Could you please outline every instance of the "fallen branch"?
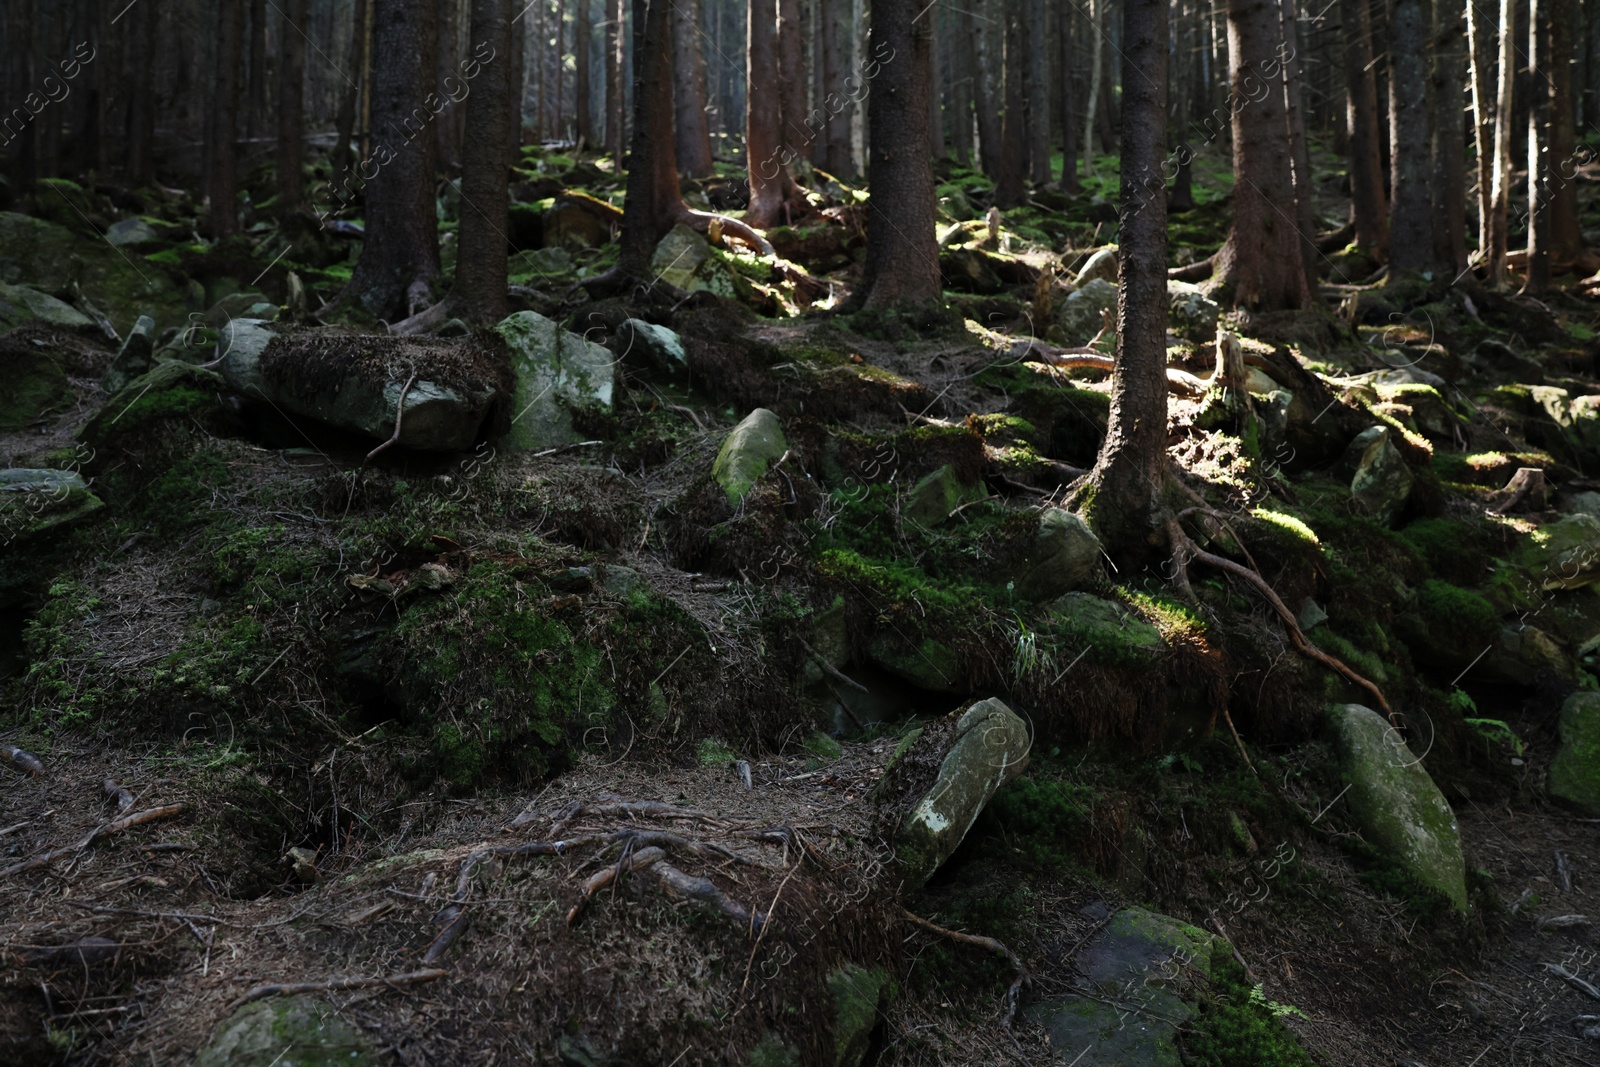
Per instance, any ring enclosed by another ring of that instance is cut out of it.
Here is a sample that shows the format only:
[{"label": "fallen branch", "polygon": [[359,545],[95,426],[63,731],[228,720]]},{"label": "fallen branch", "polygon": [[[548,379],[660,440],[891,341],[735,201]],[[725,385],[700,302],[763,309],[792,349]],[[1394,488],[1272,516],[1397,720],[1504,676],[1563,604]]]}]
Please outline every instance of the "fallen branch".
[{"label": "fallen branch", "polygon": [[236,1006],[273,996],[383,987],[390,987],[434,981],[450,974],[447,970],[440,968],[429,968],[421,970],[376,978],[355,978],[333,979],[317,982],[285,983],[260,985],[252,988],[237,1002]]},{"label": "fallen branch", "polygon": [[38,776],[43,775],[44,769],[42,762],[33,754],[19,747],[7,744],[0,747],[0,754],[9,762],[20,770],[31,775]]},{"label": "fallen branch", "polygon": [[1006,958],[1015,970],[1015,977],[1006,994],[1006,1009],[1002,1019],[1003,1027],[1009,1029],[1017,1009],[1022,987],[1032,981],[1031,976],[1019,957],[1000,941],[989,937],[964,933],[943,927],[902,908],[901,913],[903,918],[923,928],[955,941],[983,948]]},{"label": "fallen branch", "polygon": [[91,832],[78,844],[45,852],[1,870],[0,877],[4,877],[46,865],[60,858],[81,852],[99,838],[117,833],[134,826],[179,814],[185,810],[184,804],[172,804],[137,812],[101,825]]},{"label": "fallen branch", "polygon": [[413,371],[401,391],[397,402],[395,423],[393,432],[390,438],[379,445],[366,455],[364,463],[370,463],[374,458],[385,450],[399,441],[400,437],[405,399],[417,377],[417,373]]}]

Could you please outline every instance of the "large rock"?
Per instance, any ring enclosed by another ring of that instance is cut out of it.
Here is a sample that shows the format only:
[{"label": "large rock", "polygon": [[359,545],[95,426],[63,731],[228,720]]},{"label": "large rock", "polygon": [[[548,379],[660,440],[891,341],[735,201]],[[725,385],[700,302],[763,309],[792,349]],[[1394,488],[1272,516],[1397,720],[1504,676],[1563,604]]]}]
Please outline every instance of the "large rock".
[{"label": "large rock", "polygon": [[490,371],[493,360],[469,343],[334,334],[278,334],[259,319],[233,319],[220,330],[221,370],[226,385],[248,399],[267,403],[286,416],[300,416],[386,441],[394,432],[397,408],[404,396],[404,409],[398,446],[421,451],[459,451],[472,447],[495,403],[504,399],[501,384]]},{"label": "large rock", "polygon": [[1080,516],[1059,508],[1045,508],[1041,513],[1037,530],[1014,580],[1015,591],[1026,599],[1038,602],[1051,599],[1083,586],[1098,570],[1102,545]]},{"label": "large rock", "polygon": [[118,221],[107,228],[105,236],[109,243],[118,247],[126,247],[158,243],[161,239],[160,234],[148,223],[138,217],[130,217]]},{"label": "large rock", "polygon": [[1029,1016],[1047,1030],[1056,1063],[1085,1067],[1180,1067],[1182,1061],[1177,1042],[1179,1031],[1196,1017],[1197,979],[1210,977],[1213,955],[1231,951],[1226,941],[1180,920],[1140,908],[1128,908],[1118,912],[1076,955],[1074,985],[1081,992],[1031,1008]]},{"label": "large rock", "polygon": [[1021,773],[1028,762],[1031,739],[1028,725],[1003,702],[990,697],[951,714],[945,721],[952,729],[929,728],[915,745],[944,744],[945,752],[932,786],[914,802],[901,823],[895,839],[896,858],[908,889],[921,886],[954,852],[996,791]]},{"label": "large rock", "polygon": [[875,634],[869,645],[868,654],[873,663],[918,688],[934,692],[965,693],[972,691],[968,678],[962,668],[959,654],[947,645],[930,637],[912,643],[895,627]]},{"label": "large rock", "polygon": [[240,1008],[222,1024],[220,1031],[195,1059],[196,1067],[376,1067],[380,1060],[373,1042],[330,1003],[310,996],[258,1001]]},{"label": "large rock", "polygon": [[1169,303],[1169,327],[1182,337],[1197,341],[1211,340],[1215,335],[1221,312],[1220,305],[1209,297],[1199,285],[1170,279],[1167,284]]},{"label": "large rock", "polygon": [[1372,427],[1358,435],[1351,443],[1347,452],[1347,461],[1356,468],[1351,483],[1351,500],[1359,510],[1384,523],[1392,522],[1408,500],[1414,483],[1414,477],[1392,440],[1393,428],[1386,425]]},{"label": "large rock", "polygon": [[0,389],[0,433],[24,429],[42,417],[61,411],[71,405],[72,393],[65,371],[46,349],[33,345],[12,347],[0,354],[0,372],[5,383]]},{"label": "large rock", "polygon": [[1537,385],[1528,387],[1529,394],[1547,416],[1559,426],[1571,449],[1587,461],[1600,461],[1600,395],[1581,395],[1574,397],[1564,388]]},{"label": "large rock", "polygon": [[625,319],[617,331],[613,347],[618,353],[618,358],[647,365],[674,375],[687,372],[688,364],[687,356],[677,333],[667,327],[654,324],[635,318]]},{"label": "large rock", "polygon": [[496,329],[508,344],[515,385],[511,428],[503,443],[511,450],[537,450],[573,443],[582,439],[573,427],[572,408],[593,405],[608,408],[612,405],[615,382],[614,357],[609,350],[561,327],[554,321],[529,310],[502,319]]},{"label": "large rock", "polygon": [[155,321],[148,316],[141,315],[125,338],[116,357],[102,379],[102,385],[109,394],[114,395],[134,379],[148,372],[152,366],[155,337]]},{"label": "large rock", "polygon": [[1573,658],[1557,639],[1543,630],[1519,620],[1503,627],[1487,654],[1477,661],[1474,672],[1486,681],[1533,687],[1546,678],[1554,678],[1569,684],[1577,682],[1577,666]]},{"label": "large rock", "polygon": [[1117,304],[1117,291],[1115,285],[1103,279],[1096,278],[1080,286],[1066,297],[1057,308],[1052,331],[1055,338],[1068,345],[1083,345],[1101,331],[1104,322],[1102,312],[1109,311],[1112,316],[1112,333],[1115,329],[1115,315]]},{"label": "large rock", "polygon": [[1081,268],[1074,282],[1080,288],[1097,279],[1116,285],[1119,267],[1119,249],[1115,244],[1100,248],[1092,253]]},{"label": "large rock", "polygon": [[1572,693],[1562,706],[1559,722],[1560,745],[1550,765],[1547,778],[1547,788],[1551,797],[1569,804],[1593,816],[1600,816],[1600,693],[1591,690]]},{"label": "large rock", "polygon": [[1467,909],[1464,863],[1458,828],[1453,811],[1409,747],[1383,716],[1359,704],[1331,705],[1327,719],[1343,776],[1350,787],[1346,795],[1349,808],[1365,840],[1390,858],[1415,881],[1444,895],[1460,913]]},{"label": "large rock", "polygon": [[882,967],[869,968],[851,963],[837,968],[828,975],[827,984],[834,1000],[835,1016],[834,1040],[835,1044],[834,1067],[859,1067],[870,1049],[872,1033],[877,1022],[881,1004],[892,983],[888,972]]},{"label": "large rock", "polygon": [[1542,590],[1583,588],[1600,580],[1600,519],[1592,515],[1579,513],[1566,516],[1559,521],[1542,526],[1527,537],[1516,552],[1515,561],[1528,569]]},{"label": "large rock", "polygon": [[725,439],[713,464],[712,476],[725,493],[730,504],[737,507],[761,476],[789,450],[778,415],[767,409],[757,408],[736,426]]},{"label": "large rock", "polygon": [[0,283],[0,330],[34,322],[74,329],[95,326],[93,320],[66,303],[54,297],[27,287]]},{"label": "large rock", "polygon": [[902,513],[907,518],[925,527],[934,527],[943,523],[959,508],[968,503],[983,499],[986,494],[982,485],[962,483],[951,465],[947,464],[918,481],[908,493]]},{"label": "large rock", "polygon": [[125,332],[143,312],[151,315],[162,326],[179,324],[188,309],[183,293],[160,269],[138,258],[109,250],[102,240],[85,237],[43,219],[12,213],[0,213],[0,282],[26,285],[44,292],[65,292],[76,282],[84,296],[107,315],[118,332]]},{"label": "large rock", "polygon": [[991,264],[988,256],[982,250],[971,248],[948,248],[940,252],[939,263],[942,281],[946,288],[987,295],[1000,292],[1004,287],[1004,283]]},{"label": "large rock", "polygon": [[733,298],[737,295],[737,285],[732,271],[723,260],[716,256],[704,236],[683,224],[677,224],[658,244],[652,255],[650,271],[664,282],[688,292],[709,291],[719,296]]},{"label": "large rock", "polygon": [[79,521],[104,506],[77,472],[48,469],[13,468],[0,471],[0,546]]}]

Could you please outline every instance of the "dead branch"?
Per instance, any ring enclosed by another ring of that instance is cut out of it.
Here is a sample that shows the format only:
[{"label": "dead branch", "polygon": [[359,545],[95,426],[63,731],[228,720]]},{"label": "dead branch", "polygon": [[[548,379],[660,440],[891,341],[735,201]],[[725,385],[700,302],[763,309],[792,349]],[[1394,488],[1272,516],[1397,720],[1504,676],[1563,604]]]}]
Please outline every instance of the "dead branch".
[{"label": "dead branch", "polygon": [[664,862],[657,862],[651,866],[651,872],[660,880],[670,896],[680,899],[694,900],[705,904],[747,927],[757,935],[764,924],[766,917],[759,914],[753,914],[744,906],[731,898],[707,878],[692,876]]},{"label": "dead branch", "polygon": [[60,858],[81,852],[99,838],[117,833],[134,826],[179,814],[185,810],[184,804],[171,804],[134,813],[99,826],[76,845],[68,846],[42,853],[1,870],[0,877],[4,877],[46,865]]},{"label": "dead branch", "polygon": [[713,221],[717,222],[723,235],[737,238],[767,257],[776,256],[776,251],[764,236],[744,222],[722,215],[685,208],[682,214],[676,217],[674,221],[682,223],[702,233],[706,233]]},{"label": "dead branch", "polygon": [[946,928],[916,915],[905,908],[901,908],[902,917],[918,926],[955,941],[980,947],[1004,957],[1015,969],[1015,977],[1006,994],[1006,1008],[1002,1020],[1003,1027],[1009,1029],[1018,1006],[1022,987],[1032,982],[1031,976],[1019,957],[1000,941],[985,936],[968,934]]},{"label": "dead branch", "polygon": [[36,776],[44,775],[44,768],[42,762],[34,754],[14,745],[0,745],[0,754],[10,763],[25,773]]},{"label": "dead branch", "polygon": [[394,429],[391,437],[369,452],[366,456],[364,462],[369,463],[382,452],[399,441],[400,437],[405,399],[417,377],[417,372],[413,372],[401,390],[397,404]]},{"label": "dead branch", "polygon": [[1198,282],[1209,278],[1214,271],[1215,253],[1213,255],[1189,265],[1169,268],[1167,272],[1168,279],[1190,282]]},{"label": "dead branch", "polygon": [[106,796],[115,801],[117,813],[122,814],[129,810],[135,803],[135,799],[132,793],[112,779],[108,778],[103,782],[103,789]]},{"label": "dead branch", "polygon": [[441,968],[430,968],[411,972],[374,978],[353,978],[331,979],[315,982],[268,984],[253,987],[241,997],[236,1006],[273,996],[383,987],[395,987],[432,981],[448,976],[450,972]]}]

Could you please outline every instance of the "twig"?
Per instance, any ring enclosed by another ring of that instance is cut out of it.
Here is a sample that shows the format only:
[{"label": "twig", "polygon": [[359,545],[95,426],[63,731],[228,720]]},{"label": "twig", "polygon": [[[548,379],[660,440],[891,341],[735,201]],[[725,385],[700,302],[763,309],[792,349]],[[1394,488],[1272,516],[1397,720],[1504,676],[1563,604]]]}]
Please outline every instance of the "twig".
[{"label": "twig", "polygon": [[379,445],[366,455],[364,462],[369,463],[378,455],[391,446],[399,442],[405,400],[418,375],[413,371],[401,391],[397,402],[395,423],[393,432],[390,438]]},{"label": "twig", "polygon": [[316,982],[287,983],[260,985],[252,988],[236,1003],[240,1005],[273,996],[381,987],[389,987],[433,981],[448,975],[450,971],[440,968],[429,968],[421,970],[376,978],[354,978],[332,979]]},{"label": "twig", "polygon": [[902,908],[901,913],[903,918],[930,931],[959,942],[981,947],[1006,958],[1015,969],[1016,975],[1006,994],[1006,1009],[1002,1019],[1003,1028],[1009,1029],[1017,1009],[1021,990],[1025,984],[1031,984],[1031,976],[1019,957],[1000,941],[985,936],[962,933],[943,927]]},{"label": "twig", "polygon": [[1546,971],[1560,978],[1577,989],[1594,999],[1600,1000],[1600,988],[1569,971],[1559,964],[1545,963],[1542,965]]},{"label": "twig", "polygon": [[1231,733],[1241,756],[1254,775],[1259,777],[1259,773],[1254,766],[1245,748],[1232,720],[1225,703],[1222,709],[1223,718]]}]

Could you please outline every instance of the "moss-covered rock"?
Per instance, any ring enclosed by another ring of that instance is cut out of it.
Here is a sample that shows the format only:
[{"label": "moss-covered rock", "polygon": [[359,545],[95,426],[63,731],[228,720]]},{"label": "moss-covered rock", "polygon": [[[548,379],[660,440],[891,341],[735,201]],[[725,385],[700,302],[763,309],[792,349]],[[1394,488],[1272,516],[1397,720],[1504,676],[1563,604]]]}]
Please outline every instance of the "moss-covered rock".
[{"label": "moss-covered rock", "polygon": [[867,968],[853,963],[838,967],[828,975],[827,985],[834,999],[835,1013],[835,1067],[858,1067],[867,1054],[881,1003],[891,984],[889,973],[882,967]]},{"label": "moss-covered rock", "polygon": [[730,432],[721,447],[712,467],[712,476],[725,493],[730,504],[737,507],[760,477],[789,450],[778,416],[766,408],[756,408]]},{"label": "moss-covered rock", "polygon": [[1464,863],[1456,818],[1440,791],[1400,736],[1380,714],[1358,704],[1344,704],[1329,707],[1328,723],[1343,775],[1350,787],[1347,796],[1350,810],[1364,837],[1415,881],[1447,898],[1459,913],[1467,909]]},{"label": "moss-covered rock", "polygon": [[1390,438],[1394,431],[1388,426],[1377,426],[1363,432],[1352,441],[1347,454],[1348,460],[1355,469],[1350,488],[1352,502],[1361,511],[1384,523],[1392,522],[1404,507],[1411,494],[1414,478],[1402,455]]},{"label": "moss-covered rock", "polygon": [[80,235],[44,219],[6,212],[0,214],[0,282],[26,285],[46,293],[65,291],[76,281],[82,293],[109,317],[114,327],[125,332],[141,313],[149,314],[164,326],[180,323],[186,310],[186,298],[161,269],[148,265],[139,268],[123,256],[108,253],[103,243]]},{"label": "moss-covered rock", "polygon": [[902,514],[923,526],[932,527],[942,524],[962,505],[983,498],[984,492],[980,485],[962,482],[951,465],[946,464],[918,481],[907,495]]},{"label": "moss-covered rock", "polygon": [[1052,599],[1086,584],[1097,571],[1101,554],[1100,542],[1084,520],[1076,514],[1059,508],[1046,508],[1040,513],[1036,532],[1014,580],[1016,592],[1025,599],[1036,602]]},{"label": "moss-covered rock", "polygon": [[70,404],[72,393],[64,369],[46,350],[30,348],[11,349],[0,363],[5,379],[4,388],[0,388],[0,433],[21,430],[40,418],[62,410]]},{"label": "moss-covered rock", "polygon": [[1600,692],[1580,691],[1569,696],[1562,707],[1559,723],[1560,745],[1549,767],[1547,788],[1550,795],[1591,815],[1600,815]]},{"label": "moss-covered rock", "polygon": [[1545,590],[1582,588],[1600,581],[1600,519],[1588,514],[1573,514],[1541,527],[1530,535],[1518,549],[1514,560],[1532,572],[1539,587]]},{"label": "moss-covered rock", "polygon": [[32,322],[72,329],[93,327],[93,320],[66,303],[54,297],[23,286],[16,286],[0,283],[0,328],[8,328]]},{"label": "moss-covered rock", "polygon": [[215,1038],[197,1054],[195,1067],[376,1067],[379,1059],[374,1043],[329,1002],[310,996],[260,1001],[244,1006],[225,1021]]},{"label": "moss-covered rock", "polygon": [[83,519],[103,506],[77,472],[59,470],[15,468],[0,471],[0,547]]},{"label": "moss-covered rock", "polygon": [[608,350],[560,327],[557,322],[527,310],[504,318],[495,329],[507,343],[515,381],[511,427],[503,442],[512,451],[534,450],[574,443],[580,439],[572,424],[572,408],[592,405],[610,408],[615,384],[614,358]]}]

